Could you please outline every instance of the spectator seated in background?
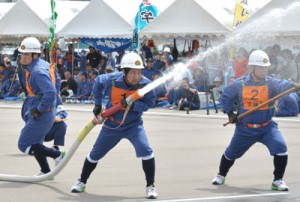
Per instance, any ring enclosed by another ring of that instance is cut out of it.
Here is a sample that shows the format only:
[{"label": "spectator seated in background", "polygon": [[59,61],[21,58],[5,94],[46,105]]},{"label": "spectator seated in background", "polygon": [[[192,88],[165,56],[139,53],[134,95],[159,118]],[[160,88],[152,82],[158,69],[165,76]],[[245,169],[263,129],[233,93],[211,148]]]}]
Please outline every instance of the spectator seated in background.
[{"label": "spectator seated in background", "polygon": [[155,74],[160,74],[160,71],[156,69],[153,68],[153,59],[151,58],[147,58],[146,61],[146,66],[143,70],[143,75],[148,78],[148,79],[152,81],[152,76]]},{"label": "spectator seated in background", "polygon": [[[165,100],[167,100],[167,95],[166,97],[167,91],[165,84],[166,83],[162,83],[162,84],[155,88],[156,100],[156,105],[157,107],[161,107],[166,105],[169,103]],[[153,81],[157,80],[160,76],[160,73],[157,73],[152,75],[152,79]]]},{"label": "spectator seated in background", "polygon": [[165,62],[165,66],[166,68],[172,65],[174,61],[174,59],[171,53],[171,51],[169,47],[165,47],[163,51],[163,53],[166,59]]},{"label": "spectator seated in background", "polygon": [[[92,84],[93,87],[95,80],[99,74],[97,71],[94,71],[93,74],[92,74],[90,79],[89,79],[91,84]],[[93,93],[92,91],[89,97],[88,96],[88,101],[84,102],[87,103],[93,103],[94,98]]]},{"label": "spectator seated in background", "polygon": [[115,58],[114,58],[112,53],[108,53],[108,56],[105,70],[106,72],[107,73],[114,72],[116,68],[116,63]]},{"label": "spectator seated in background", "polygon": [[279,117],[294,116],[298,116],[299,111],[300,101],[298,94],[295,92],[288,95],[284,96],[279,99],[275,105],[277,105],[275,112],[275,116]]},{"label": "spectator seated in background", "polygon": [[74,72],[73,77],[77,84],[81,83],[80,82],[80,74],[81,72],[79,67],[75,67],[74,70]]},{"label": "spectator seated in background", "polygon": [[16,67],[12,65],[11,61],[7,61],[5,65],[6,65],[6,69],[9,73],[9,75],[14,74],[15,74],[16,70]]},{"label": "spectator seated in background", "polygon": [[167,98],[168,96],[168,100],[169,106],[168,104],[169,109],[173,110],[174,109],[178,109],[178,103],[180,99],[180,83],[173,80],[171,80],[169,84],[170,87],[169,88]]},{"label": "spectator seated in background", "polygon": [[189,84],[189,80],[186,78],[185,77],[182,81],[182,82],[180,90],[180,97],[181,97],[178,103],[179,110],[199,110],[200,108],[200,102],[197,90],[195,86]]},{"label": "spectator seated in background", "polygon": [[214,80],[214,84],[215,86],[212,90],[212,91],[215,101],[220,101],[220,98],[224,89],[224,86],[222,84],[222,79],[220,77],[216,77]]},{"label": "spectator seated in background", "polygon": [[112,66],[106,66],[105,72],[106,74],[110,73],[115,72],[115,68],[114,70]]},{"label": "spectator seated in background", "polygon": [[165,69],[165,63],[162,58],[162,52],[159,52],[156,56],[154,60],[153,67],[155,69],[160,70],[158,71],[163,72]]},{"label": "spectator seated in background", "polygon": [[99,71],[96,69],[92,68],[92,65],[90,63],[86,63],[85,71],[86,70],[85,72],[87,73],[89,80],[92,76],[96,71],[99,75]]},{"label": "spectator seated in background", "polygon": [[15,75],[13,74],[12,73],[9,77],[9,79],[5,81],[2,85],[0,89],[0,99],[2,99],[10,97],[18,97],[20,92],[21,87],[19,81],[17,80],[15,80]]},{"label": "spectator seated in background", "polygon": [[6,66],[4,64],[0,64],[0,88],[4,82],[9,79],[9,73],[6,69]]},{"label": "spectator seated in background", "polygon": [[67,70],[64,74],[64,75],[66,79],[67,80],[62,80],[61,87],[61,96],[63,97],[67,97],[71,96],[70,97],[77,94],[78,85],[74,78],[72,76],[70,72],[68,71]]},{"label": "spectator seated in background", "polygon": [[92,89],[92,85],[90,81],[88,79],[88,74],[86,72],[82,72],[80,75],[80,77],[81,81],[80,81],[78,89],[77,94],[76,96],[79,101],[83,101],[88,100],[89,96],[91,95]]},{"label": "spectator seated in background", "polygon": [[193,83],[198,91],[201,92],[206,92],[208,87],[208,75],[205,73],[204,72],[202,67],[198,67],[198,68],[193,69],[192,73],[194,81]]}]

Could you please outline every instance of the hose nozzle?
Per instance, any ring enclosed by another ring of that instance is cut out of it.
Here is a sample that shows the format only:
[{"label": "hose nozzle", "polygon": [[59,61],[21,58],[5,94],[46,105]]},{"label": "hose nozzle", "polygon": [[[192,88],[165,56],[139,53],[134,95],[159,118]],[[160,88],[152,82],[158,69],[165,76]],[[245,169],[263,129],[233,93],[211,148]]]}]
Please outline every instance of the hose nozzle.
[{"label": "hose nozzle", "polygon": [[[107,118],[115,113],[122,108],[122,106],[120,102],[109,109],[103,112],[97,116],[96,115],[92,121],[94,125],[100,124],[105,120],[103,119]],[[133,94],[126,98],[126,101],[129,106],[132,105],[133,102],[143,97],[143,95],[140,95],[139,90],[133,93]]]},{"label": "hose nozzle", "polygon": [[135,101],[143,97],[143,95],[140,95],[140,91],[138,89],[137,91],[133,93],[133,94],[126,98],[126,101],[128,105],[130,105]]}]

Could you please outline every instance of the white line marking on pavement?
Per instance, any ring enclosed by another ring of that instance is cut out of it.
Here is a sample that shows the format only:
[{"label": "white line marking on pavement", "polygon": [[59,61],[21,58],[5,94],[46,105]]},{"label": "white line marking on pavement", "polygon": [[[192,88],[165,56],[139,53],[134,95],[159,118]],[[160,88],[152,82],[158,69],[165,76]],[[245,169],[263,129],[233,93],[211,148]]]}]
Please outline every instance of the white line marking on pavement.
[{"label": "white line marking on pavement", "polygon": [[[221,119],[228,120],[227,115],[221,114],[223,115],[218,115],[212,114],[208,115],[204,114],[186,114],[185,112],[181,113],[176,113],[162,112],[148,111],[143,113],[145,114],[143,115],[157,116],[178,117],[197,118],[216,119]],[[300,119],[296,117],[290,117],[286,118],[278,117],[274,117],[272,118],[276,121],[293,122],[300,122]],[[66,112],[67,111],[84,112],[92,112],[92,107],[91,109],[81,108],[73,108],[65,107]],[[13,109],[21,109],[21,106],[9,105],[11,106],[5,105],[0,105],[0,108]]]},{"label": "white line marking on pavement", "polygon": [[[196,118],[214,119],[221,119],[228,120],[227,115],[212,115],[214,114],[208,115],[194,114],[190,114],[180,113],[182,114],[177,113],[159,112],[151,112],[147,111],[149,112],[144,112],[145,115],[162,116],[175,117],[179,117]],[[300,122],[300,119],[296,117],[285,118],[273,117],[272,119],[275,121],[296,122]]]},{"label": "white line marking on pavement", "polygon": [[226,196],[214,197],[198,198],[182,199],[164,200],[154,201],[157,202],[179,202],[196,201],[212,200],[227,199],[246,198],[255,197],[273,196],[280,195],[286,195],[290,193],[267,193],[265,194],[260,194],[244,195]]}]

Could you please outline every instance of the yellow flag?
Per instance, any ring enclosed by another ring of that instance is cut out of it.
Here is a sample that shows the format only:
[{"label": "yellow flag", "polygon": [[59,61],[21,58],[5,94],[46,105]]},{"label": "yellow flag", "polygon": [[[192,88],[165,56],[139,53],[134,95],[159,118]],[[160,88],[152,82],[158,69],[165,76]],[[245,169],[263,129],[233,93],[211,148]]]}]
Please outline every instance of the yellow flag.
[{"label": "yellow flag", "polygon": [[241,23],[249,18],[251,14],[251,10],[249,9],[247,0],[237,0],[235,10],[234,19],[234,23],[233,27],[235,28],[236,27]]}]

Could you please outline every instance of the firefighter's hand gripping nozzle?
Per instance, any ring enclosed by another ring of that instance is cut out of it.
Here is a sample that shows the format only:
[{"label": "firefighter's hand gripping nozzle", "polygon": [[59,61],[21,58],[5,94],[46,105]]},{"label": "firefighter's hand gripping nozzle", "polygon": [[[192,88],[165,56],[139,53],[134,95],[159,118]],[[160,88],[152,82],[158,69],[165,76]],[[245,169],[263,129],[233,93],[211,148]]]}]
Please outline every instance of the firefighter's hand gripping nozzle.
[{"label": "firefighter's hand gripping nozzle", "polygon": [[138,100],[144,96],[145,95],[141,95],[141,93],[138,89],[137,91],[128,97],[126,98],[126,102],[128,106],[131,106],[133,102],[136,102],[134,101]]},{"label": "firefighter's hand gripping nozzle", "polygon": [[101,115],[100,113],[99,115],[95,116],[94,117],[92,121],[94,125],[100,124],[103,123],[104,119]]},{"label": "firefighter's hand gripping nozzle", "polygon": [[[104,120],[118,111],[122,108],[122,107],[121,103],[119,103],[117,104],[105,111],[101,112],[97,115],[94,117],[93,121],[92,121],[94,125],[100,124],[104,122]],[[129,109],[133,102],[143,97],[143,95],[140,95],[140,91],[138,89],[137,91],[128,97],[126,98],[126,102],[129,107]]]}]

